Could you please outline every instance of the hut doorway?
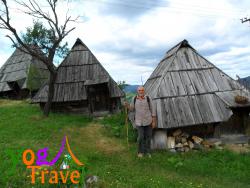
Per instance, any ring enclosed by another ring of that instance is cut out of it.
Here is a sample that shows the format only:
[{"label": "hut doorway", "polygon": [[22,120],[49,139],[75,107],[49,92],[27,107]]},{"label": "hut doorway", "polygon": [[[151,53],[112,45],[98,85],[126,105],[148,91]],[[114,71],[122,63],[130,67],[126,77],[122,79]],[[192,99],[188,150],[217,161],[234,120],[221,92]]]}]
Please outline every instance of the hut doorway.
[{"label": "hut doorway", "polygon": [[109,92],[107,83],[104,83],[102,84],[89,85],[88,88],[88,97],[90,108],[90,110],[92,113],[105,111],[109,111]]},{"label": "hut doorway", "polygon": [[232,107],[229,109],[231,109],[233,113],[231,117],[226,122],[222,122],[215,126],[214,134],[216,137],[220,137],[222,135],[250,135],[250,118],[249,114],[250,112],[250,108],[248,107]]},{"label": "hut doorway", "polygon": [[13,94],[17,96],[19,95],[17,94],[19,94],[21,89],[16,81],[11,81],[13,82],[7,82],[7,83],[12,90],[13,90]]}]

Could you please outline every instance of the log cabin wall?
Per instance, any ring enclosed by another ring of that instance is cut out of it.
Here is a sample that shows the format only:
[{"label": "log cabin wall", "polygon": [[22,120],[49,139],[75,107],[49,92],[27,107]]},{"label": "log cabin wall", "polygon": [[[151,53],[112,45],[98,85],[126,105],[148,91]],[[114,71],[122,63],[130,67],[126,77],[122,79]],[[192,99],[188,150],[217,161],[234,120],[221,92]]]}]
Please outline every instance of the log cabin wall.
[{"label": "log cabin wall", "polygon": [[[84,100],[82,101],[66,102],[52,103],[52,108],[51,108],[53,112],[65,113],[76,114],[83,114],[90,115],[91,113],[89,109],[88,102],[87,100]],[[45,104],[46,103],[40,103],[40,108],[43,109]]]},{"label": "log cabin wall", "polygon": [[233,110],[233,115],[230,117],[228,121],[219,123],[217,127],[216,125],[215,131],[215,135],[218,136],[225,134],[243,134],[250,135],[250,123],[249,108],[236,108]]},{"label": "log cabin wall", "polygon": [[88,101],[90,105],[90,110],[91,112],[102,111],[109,111],[110,109],[110,101],[109,94],[108,85],[104,83],[104,84],[89,85],[87,88]]},{"label": "log cabin wall", "polygon": [[122,107],[121,100],[120,98],[111,98],[110,103],[110,110],[112,113],[116,113],[121,112]]},{"label": "log cabin wall", "polygon": [[[52,111],[55,112],[68,113],[77,114],[81,114],[92,115],[93,111],[92,111],[89,103],[88,100],[84,100],[82,101],[67,102],[57,103],[53,103],[52,106]],[[120,98],[111,98],[109,99],[110,103],[108,105],[108,111],[111,113],[116,113],[121,112],[121,102]],[[46,103],[40,103],[40,108],[43,109],[45,104]]]},{"label": "log cabin wall", "polygon": [[1,92],[0,94],[0,98],[10,99],[14,100],[12,99],[17,100],[26,99],[32,96],[32,92],[33,93],[38,91],[35,91],[31,92],[31,91],[27,89],[23,89],[21,90],[12,90],[4,92]]}]

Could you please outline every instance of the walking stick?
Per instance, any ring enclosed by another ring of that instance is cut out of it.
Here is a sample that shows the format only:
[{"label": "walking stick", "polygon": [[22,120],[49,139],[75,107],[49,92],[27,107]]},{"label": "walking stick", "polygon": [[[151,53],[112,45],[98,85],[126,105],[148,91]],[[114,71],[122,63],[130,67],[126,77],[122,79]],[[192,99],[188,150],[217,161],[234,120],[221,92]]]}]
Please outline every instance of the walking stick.
[{"label": "walking stick", "polygon": [[128,109],[125,105],[125,122],[126,130],[127,144],[128,148],[129,146],[128,133],[129,133],[128,128]]}]

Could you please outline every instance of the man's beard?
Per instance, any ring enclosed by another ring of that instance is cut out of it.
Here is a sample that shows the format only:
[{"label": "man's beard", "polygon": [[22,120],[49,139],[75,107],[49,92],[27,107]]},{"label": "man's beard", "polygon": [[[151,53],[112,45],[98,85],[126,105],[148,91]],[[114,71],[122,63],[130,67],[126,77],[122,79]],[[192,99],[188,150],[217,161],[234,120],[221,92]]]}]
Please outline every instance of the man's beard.
[{"label": "man's beard", "polygon": [[143,94],[138,94],[138,96],[143,97],[145,95]]}]

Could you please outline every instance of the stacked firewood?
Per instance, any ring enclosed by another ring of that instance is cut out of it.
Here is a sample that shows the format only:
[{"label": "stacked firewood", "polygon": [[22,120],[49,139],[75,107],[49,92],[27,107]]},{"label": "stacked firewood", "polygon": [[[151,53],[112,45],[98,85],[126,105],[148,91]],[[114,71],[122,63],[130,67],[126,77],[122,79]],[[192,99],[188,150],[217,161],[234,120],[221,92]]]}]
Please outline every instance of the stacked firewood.
[{"label": "stacked firewood", "polygon": [[245,104],[249,102],[247,97],[239,95],[236,95],[235,98],[235,102],[241,104]]},{"label": "stacked firewood", "polygon": [[172,152],[187,152],[191,150],[201,150],[207,148],[212,148],[214,145],[214,143],[211,143],[199,137],[194,135],[190,135],[184,132],[180,129],[176,129],[172,134],[168,136],[167,141],[168,149]]}]

